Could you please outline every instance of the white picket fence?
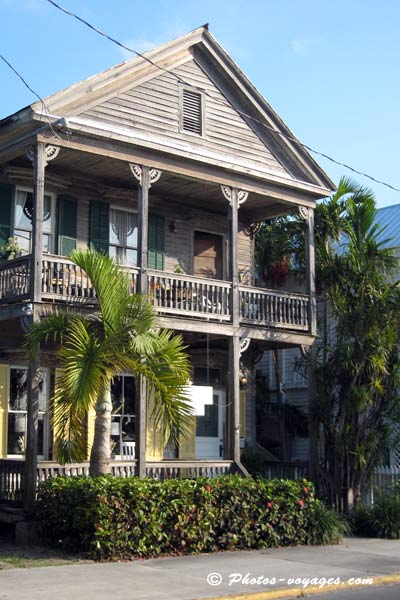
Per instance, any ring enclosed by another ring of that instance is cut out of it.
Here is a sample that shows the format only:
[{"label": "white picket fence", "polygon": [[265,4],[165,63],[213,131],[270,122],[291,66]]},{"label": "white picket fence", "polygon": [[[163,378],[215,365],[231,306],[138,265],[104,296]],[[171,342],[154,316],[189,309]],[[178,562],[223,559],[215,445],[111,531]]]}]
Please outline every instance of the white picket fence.
[{"label": "white picket fence", "polygon": [[400,467],[377,467],[374,472],[369,488],[363,492],[363,502],[368,505],[373,506],[377,492],[381,491],[384,492],[388,491],[396,484],[400,484]]}]

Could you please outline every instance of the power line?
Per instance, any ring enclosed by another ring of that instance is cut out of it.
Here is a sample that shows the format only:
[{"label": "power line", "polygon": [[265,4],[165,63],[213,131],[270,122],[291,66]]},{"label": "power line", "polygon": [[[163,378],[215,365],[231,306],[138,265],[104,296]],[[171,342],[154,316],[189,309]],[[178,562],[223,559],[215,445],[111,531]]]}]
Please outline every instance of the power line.
[{"label": "power line", "polygon": [[0,57],[3,61],[14,73],[22,82],[27,89],[42,103],[44,104],[43,100],[39,95],[27,82],[24,78],[5,57],[1,54],[0,53]]},{"label": "power line", "polygon": [[0,58],[14,73],[20,80],[27,89],[40,101],[42,108],[42,114],[45,114],[49,123],[50,128],[53,134],[59,139],[61,139],[58,133],[53,129],[53,124],[50,119],[49,112],[45,102],[41,96],[31,87],[25,79],[11,63],[0,53]]},{"label": "power line", "polygon": [[[316,155],[320,156],[337,165],[347,169],[372,181],[395,191],[400,192],[400,188],[394,186],[382,180],[376,178],[332,157],[325,153],[319,151],[303,143],[295,137],[285,134],[268,125],[263,121],[236,108],[235,109],[243,118],[252,120],[280,137],[296,144]],[[53,6],[64,13],[76,19],[89,28],[118,46],[139,57],[146,61],[158,69],[174,77],[180,83],[188,87],[197,88],[172,71],[159,65],[155,62],[145,55],[129,47],[93,25],[75,13],[66,9],[53,0],[46,0]],[[231,106],[228,102],[217,98],[205,90],[202,92],[215,101],[226,106]],[[27,83],[20,77],[25,84]]]}]

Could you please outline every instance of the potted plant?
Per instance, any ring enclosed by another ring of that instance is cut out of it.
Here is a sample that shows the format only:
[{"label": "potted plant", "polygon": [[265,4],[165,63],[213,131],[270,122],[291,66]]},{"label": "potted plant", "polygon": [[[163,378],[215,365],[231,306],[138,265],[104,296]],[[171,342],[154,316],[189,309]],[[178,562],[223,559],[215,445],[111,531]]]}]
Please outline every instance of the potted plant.
[{"label": "potted plant", "polygon": [[9,237],[6,243],[0,246],[0,260],[13,260],[21,255],[21,250],[17,241],[15,237]]}]

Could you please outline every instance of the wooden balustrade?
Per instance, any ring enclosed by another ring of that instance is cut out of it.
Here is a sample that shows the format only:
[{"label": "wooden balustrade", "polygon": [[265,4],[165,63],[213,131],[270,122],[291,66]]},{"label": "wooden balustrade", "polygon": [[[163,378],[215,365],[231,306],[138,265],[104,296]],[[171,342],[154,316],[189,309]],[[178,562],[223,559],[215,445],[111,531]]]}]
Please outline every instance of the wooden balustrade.
[{"label": "wooden balustrade", "polygon": [[273,462],[266,462],[262,471],[262,476],[266,479],[286,479],[295,480],[308,477],[308,463],[304,462],[293,462],[275,461]]},{"label": "wooden balustrade", "polygon": [[30,263],[30,256],[26,256],[6,261],[0,263],[0,302],[4,303],[16,300],[22,300],[29,297]]},{"label": "wooden balustrade", "polygon": [[231,283],[179,274],[172,274],[154,271],[149,271],[149,294],[151,301],[159,313],[182,315],[190,317],[198,317],[221,321],[230,321],[230,305]]},{"label": "wooden balustrade", "polygon": [[[207,460],[165,460],[157,462],[148,462],[146,466],[146,476],[154,479],[163,480],[174,478],[183,478],[194,479],[200,477],[214,477],[234,472],[234,465],[232,461],[226,460],[215,461]],[[24,467],[26,461],[18,459],[0,459],[0,505],[21,506],[23,499]],[[62,464],[51,461],[38,461],[37,468],[37,483],[45,481],[52,477],[61,476],[89,476],[89,462]],[[111,472],[114,476],[126,478],[137,475],[137,460],[111,460]]]},{"label": "wooden balustrade", "polygon": [[[96,299],[95,291],[85,272],[71,261],[67,259],[47,254],[43,261],[42,294],[44,298],[53,298],[62,299],[70,301],[75,298]],[[137,269],[129,269],[132,293],[135,293],[137,288]]]},{"label": "wooden balustrade", "polygon": [[305,330],[309,330],[309,297],[306,295],[297,294],[286,292],[280,292],[252,287],[240,286],[240,300],[241,322],[262,326],[271,327]]},{"label": "wooden balustrade", "polygon": [[24,461],[16,459],[0,459],[0,504],[11,505],[22,505],[23,497],[24,469]]},{"label": "wooden balustrade", "polygon": [[[198,319],[231,322],[230,306],[231,302],[232,286],[229,282],[158,271],[149,271],[148,276],[150,300],[158,313]],[[240,323],[256,326],[308,331],[310,303],[308,295],[244,286],[240,286]],[[80,301],[91,304],[96,301],[95,291],[84,271],[67,259],[51,255],[44,255],[42,271],[42,300],[58,300],[67,302]],[[10,261],[6,261],[0,264],[0,303],[13,302],[29,298],[30,257],[26,256]],[[137,292],[138,268],[128,268],[132,294]]]},{"label": "wooden balustrade", "polygon": [[162,480],[177,478],[194,479],[200,477],[206,477],[213,478],[234,472],[234,462],[227,460],[214,461],[204,460],[196,460],[192,461],[188,460],[172,460],[170,461],[165,460],[158,462],[148,462],[146,466],[146,476],[152,478]]}]

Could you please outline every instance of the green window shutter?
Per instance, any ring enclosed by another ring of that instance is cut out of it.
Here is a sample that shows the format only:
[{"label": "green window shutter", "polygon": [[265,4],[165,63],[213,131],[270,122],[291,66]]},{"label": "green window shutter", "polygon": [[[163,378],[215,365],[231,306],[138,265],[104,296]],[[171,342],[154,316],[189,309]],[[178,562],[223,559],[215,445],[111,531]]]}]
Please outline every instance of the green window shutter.
[{"label": "green window shutter", "polygon": [[148,268],[158,270],[164,270],[164,242],[165,218],[159,215],[149,214],[149,221],[148,244]]},{"label": "green window shutter", "polygon": [[76,247],[77,227],[77,202],[75,198],[67,195],[60,195],[58,198],[58,254],[62,256],[69,256]]},{"label": "green window shutter", "polygon": [[5,244],[12,235],[12,226],[13,204],[14,189],[12,186],[5,184],[0,184],[0,245]]},{"label": "green window shutter", "polygon": [[107,203],[96,201],[92,201],[90,207],[90,248],[102,253],[108,255],[109,251],[109,206]]}]

